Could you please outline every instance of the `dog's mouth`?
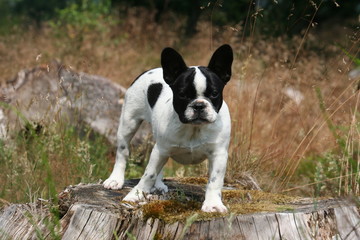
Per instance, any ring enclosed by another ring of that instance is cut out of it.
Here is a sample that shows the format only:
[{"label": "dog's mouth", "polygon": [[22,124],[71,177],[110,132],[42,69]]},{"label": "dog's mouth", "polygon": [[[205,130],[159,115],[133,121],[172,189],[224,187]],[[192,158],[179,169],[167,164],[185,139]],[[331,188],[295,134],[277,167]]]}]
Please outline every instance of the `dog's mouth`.
[{"label": "dog's mouth", "polygon": [[190,124],[197,125],[207,124],[211,123],[208,119],[198,118],[190,121],[189,122]]},{"label": "dog's mouth", "polygon": [[182,122],[186,124],[199,125],[209,124],[215,121],[212,121],[207,118],[200,116],[198,116],[190,119],[186,119],[185,117]]}]

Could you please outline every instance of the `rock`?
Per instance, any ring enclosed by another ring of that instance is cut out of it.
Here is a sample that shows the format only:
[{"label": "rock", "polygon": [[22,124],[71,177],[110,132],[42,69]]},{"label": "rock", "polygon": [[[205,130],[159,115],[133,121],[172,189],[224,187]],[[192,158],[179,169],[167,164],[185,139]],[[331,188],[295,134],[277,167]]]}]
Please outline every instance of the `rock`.
[{"label": "rock", "polygon": [[[97,132],[104,135],[114,146],[116,143],[116,135],[123,99],[126,89],[123,87],[107,79],[99,76],[76,72],[65,66],[57,62],[52,62],[52,65],[41,66],[28,70],[21,70],[14,79],[7,81],[0,91],[0,137],[6,138],[8,132],[22,127],[25,123],[29,122],[42,125],[57,121],[65,121],[70,124],[76,126],[88,125]],[[143,127],[135,137],[136,141],[139,142],[150,133],[150,126]]]}]

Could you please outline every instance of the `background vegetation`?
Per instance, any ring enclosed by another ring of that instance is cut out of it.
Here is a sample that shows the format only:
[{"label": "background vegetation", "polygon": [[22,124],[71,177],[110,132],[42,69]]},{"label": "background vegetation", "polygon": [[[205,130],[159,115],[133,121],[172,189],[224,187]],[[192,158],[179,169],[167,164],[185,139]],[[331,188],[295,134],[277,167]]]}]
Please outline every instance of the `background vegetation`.
[{"label": "background vegetation", "polygon": [[[64,1],[42,0],[0,0],[0,81],[3,85],[21,69],[47,64],[55,58],[75,70],[105,76],[127,88],[139,73],[150,68],[159,66],[161,49],[171,45],[184,55],[188,65],[206,65],[215,48],[224,43],[232,44],[235,54],[232,79],[225,90],[225,97],[232,114],[232,136],[227,181],[236,182],[246,173],[256,177],[265,190],[311,196],[359,194],[360,129],[359,94],[356,90],[359,77],[349,77],[349,72],[359,65],[359,23],[360,5],[357,1],[307,0],[231,0],[217,1],[143,0],[139,1],[99,0],[68,0]],[[28,201],[35,197],[52,198],[67,185],[82,182],[94,182],[107,177],[111,170],[114,159],[114,151],[103,138],[87,130],[79,130],[59,120],[40,129],[25,123],[22,131],[13,134],[7,139],[0,140],[0,203]],[[126,173],[129,178],[142,175],[143,160],[149,148],[146,143],[135,150]],[[196,167],[183,167],[171,162],[167,166],[166,172],[169,176],[206,175],[206,163]]]}]

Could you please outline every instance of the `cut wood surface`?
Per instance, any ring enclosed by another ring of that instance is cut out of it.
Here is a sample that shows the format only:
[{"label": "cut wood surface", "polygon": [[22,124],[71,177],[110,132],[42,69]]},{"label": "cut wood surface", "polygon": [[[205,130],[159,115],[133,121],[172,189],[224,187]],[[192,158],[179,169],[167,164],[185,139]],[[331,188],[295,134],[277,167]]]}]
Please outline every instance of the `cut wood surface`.
[{"label": "cut wood surface", "polygon": [[[188,201],[198,201],[200,204],[204,197],[204,185],[184,183],[180,181],[167,179],[166,183],[169,187],[171,193],[164,195],[152,195],[147,203],[132,205],[120,201],[128,191],[136,184],[137,180],[130,180],[126,182],[124,190],[107,190],[100,184],[82,184],[67,187],[59,196],[59,213],[61,217],[59,226],[54,228],[48,220],[51,204],[44,200],[29,204],[13,204],[1,210],[0,215],[0,239],[53,239],[56,233],[61,235],[63,239],[188,239],[308,239],[360,239],[359,213],[357,205],[353,201],[342,199],[326,199],[322,200],[306,199],[296,199],[296,201],[285,203],[279,203],[279,208],[284,210],[266,212],[266,211],[243,214],[233,212],[230,205],[230,211],[227,215],[213,214],[201,215],[198,211],[194,214],[181,220],[169,221],[160,216],[145,214],[145,204],[160,203],[168,200],[161,200],[175,197],[186,205]],[[244,200],[249,204],[256,200],[251,198]],[[256,193],[249,191],[250,196]]]}]

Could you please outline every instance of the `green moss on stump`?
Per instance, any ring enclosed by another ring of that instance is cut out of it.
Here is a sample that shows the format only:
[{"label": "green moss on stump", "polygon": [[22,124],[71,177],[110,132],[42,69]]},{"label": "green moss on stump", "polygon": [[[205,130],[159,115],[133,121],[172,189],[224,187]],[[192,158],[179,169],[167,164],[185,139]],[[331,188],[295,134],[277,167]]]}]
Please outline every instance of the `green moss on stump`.
[{"label": "green moss on stump", "polygon": [[185,222],[186,219],[195,214],[198,214],[196,221],[207,220],[218,217],[227,216],[231,214],[239,215],[240,214],[247,214],[259,212],[273,212],[293,209],[292,204],[299,198],[278,194],[270,193],[254,190],[222,190],[224,204],[228,207],[228,213],[224,214],[218,213],[206,213],[201,211],[202,202],[193,200],[185,201],[182,199],[158,200],[151,201],[141,207],[143,212],[144,219],[153,218],[157,218],[169,223],[180,221]]},{"label": "green moss on stump", "polygon": [[208,178],[206,177],[184,177],[180,178],[173,178],[180,183],[187,184],[202,185],[206,185],[208,181]]}]

